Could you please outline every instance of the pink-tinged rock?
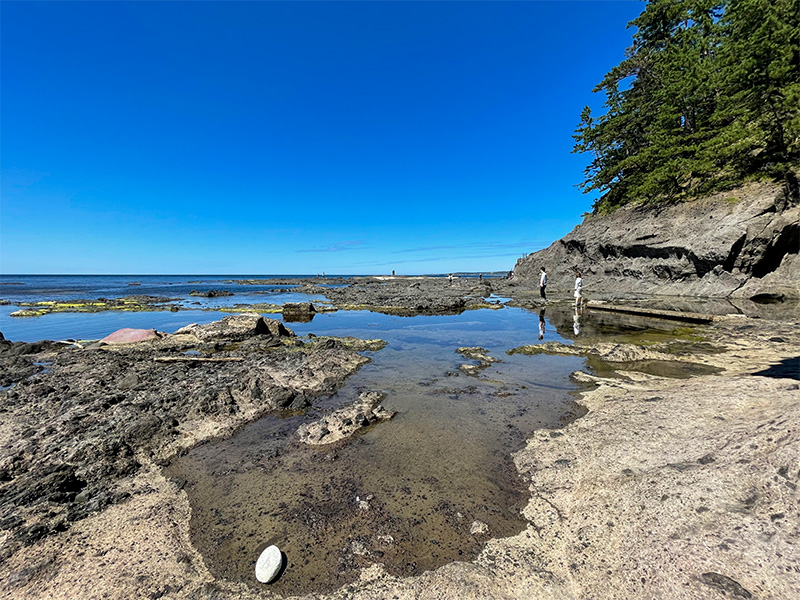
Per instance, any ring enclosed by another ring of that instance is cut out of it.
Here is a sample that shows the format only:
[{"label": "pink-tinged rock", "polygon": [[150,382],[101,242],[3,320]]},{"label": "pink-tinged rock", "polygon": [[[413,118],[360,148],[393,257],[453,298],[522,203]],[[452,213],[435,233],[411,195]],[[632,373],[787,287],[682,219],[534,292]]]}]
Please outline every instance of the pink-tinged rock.
[{"label": "pink-tinged rock", "polygon": [[101,341],[110,344],[120,344],[131,343],[156,339],[161,337],[159,333],[154,329],[144,329],[122,328],[105,337]]}]

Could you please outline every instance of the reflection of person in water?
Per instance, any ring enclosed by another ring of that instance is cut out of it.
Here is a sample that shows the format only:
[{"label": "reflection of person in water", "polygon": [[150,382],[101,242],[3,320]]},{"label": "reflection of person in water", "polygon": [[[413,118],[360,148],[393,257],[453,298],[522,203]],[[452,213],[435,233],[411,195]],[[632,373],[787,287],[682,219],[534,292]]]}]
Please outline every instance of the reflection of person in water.
[{"label": "reflection of person in water", "polygon": [[541,340],[543,339],[545,331],[545,308],[542,308],[539,313],[539,334],[538,339]]},{"label": "reflection of person in water", "polygon": [[574,311],[573,322],[573,331],[576,336],[580,334],[580,320],[581,312],[577,306]]}]

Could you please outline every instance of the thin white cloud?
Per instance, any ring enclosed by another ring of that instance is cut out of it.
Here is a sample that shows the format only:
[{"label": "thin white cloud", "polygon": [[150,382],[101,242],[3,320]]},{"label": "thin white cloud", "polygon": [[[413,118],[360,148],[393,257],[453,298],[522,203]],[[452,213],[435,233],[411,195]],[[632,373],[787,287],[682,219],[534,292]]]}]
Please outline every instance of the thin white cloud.
[{"label": "thin white cloud", "polygon": [[297,252],[304,253],[338,252],[342,251],[367,249],[363,241],[353,240],[337,242],[327,247],[297,250]]}]

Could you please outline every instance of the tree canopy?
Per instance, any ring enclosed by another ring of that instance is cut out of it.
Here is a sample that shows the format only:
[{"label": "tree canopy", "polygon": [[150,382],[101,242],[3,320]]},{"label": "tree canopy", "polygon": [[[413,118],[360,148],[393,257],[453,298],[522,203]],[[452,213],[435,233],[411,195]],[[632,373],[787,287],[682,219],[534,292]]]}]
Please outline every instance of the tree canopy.
[{"label": "tree canopy", "polygon": [[592,158],[585,171],[584,192],[600,192],[594,211],[606,212],[630,202],[666,202],[732,187],[748,179],[761,177],[788,178],[800,162],[800,0],[648,0],[642,14],[628,25],[638,28],[623,61],[612,69],[593,91],[605,93],[604,115],[596,116],[585,106],[575,136],[574,152],[588,152]]}]

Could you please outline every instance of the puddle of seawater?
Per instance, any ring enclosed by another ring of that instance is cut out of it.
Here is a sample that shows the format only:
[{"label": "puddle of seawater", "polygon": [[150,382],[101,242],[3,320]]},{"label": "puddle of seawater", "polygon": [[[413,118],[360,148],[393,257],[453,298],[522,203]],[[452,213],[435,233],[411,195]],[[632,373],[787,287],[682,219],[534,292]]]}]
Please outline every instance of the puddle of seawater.
[{"label": "puddle of seawater", "polygon": [[[298,334],[339,335],[386,339],[389,343],[336,394],[305,415],[271,415],[246,427],[229,440],[197,448],[166,469],[167,476],[185,480],[192,508],[192,540],[216,576],[255,585],[253,565],[261,550],[274,542],[287,554],[288,568],[270,590],[282,594],[330,591],[355,580],[361,568],[378,561],[396,575],[413,575],[454,561],[474,559],[487,538],[514,535],[526,525],[519,512],[527,500],[525,485],[516,474],[511,457],[536,428],[560,426],[571,413],[574,387],[568,375],[583,365],[583,359],[572,357],[505,355],[505,350],[538,339],[539,315],[516,309],[472,311],[449,317],[395,317],[359,311],[319,315],[313,324],[291,324]],[[365,388],[385,391],[384,405],[398,415],[336,446],[303,447],[293,435],[299,425],[354,399]],[[475,377],[458,372],[459,365],[475,363],[455,353],[457,347],[481,345],[502,362],[492,364]],[[489,526],[486,535],[470,533],[476,520]],[[548,325],[546,340],[563,339]],[[368,509],[358,505],[367,498]]]},{"label": "puddle of seawater", "polygon": [[660,377],[686,379],[701,375],[716,374],[722,372],[722,368],[700,363],[662,360],[645,360],[632,362],[604,361],[597,359],[587,359],[588,365],[595,375],[603,377],[625,377],[624,372],[631,371],[643,373]]}]

